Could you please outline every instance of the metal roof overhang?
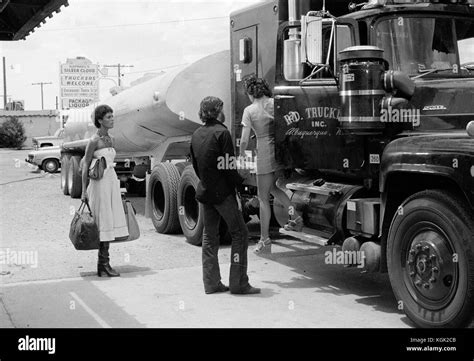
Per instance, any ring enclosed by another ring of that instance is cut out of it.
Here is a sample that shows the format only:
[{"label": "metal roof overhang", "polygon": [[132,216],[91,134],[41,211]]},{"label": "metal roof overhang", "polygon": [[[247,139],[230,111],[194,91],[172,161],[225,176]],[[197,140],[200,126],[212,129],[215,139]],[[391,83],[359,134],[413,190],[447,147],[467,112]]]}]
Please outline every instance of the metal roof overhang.
[{"label": "metal roof overhang", "polygon": [[55,12],[60,12],[61,5],[68,6],[68,0],[0,0],[0,41],[11,41],[23,39],[37,28],[46,22],[46,18],[51,18]]}]

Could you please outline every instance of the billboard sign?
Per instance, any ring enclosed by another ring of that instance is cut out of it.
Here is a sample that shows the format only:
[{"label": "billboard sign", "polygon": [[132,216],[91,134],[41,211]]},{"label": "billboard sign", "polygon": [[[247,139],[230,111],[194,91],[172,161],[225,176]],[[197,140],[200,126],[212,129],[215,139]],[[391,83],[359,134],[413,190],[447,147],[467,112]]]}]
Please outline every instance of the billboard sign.
[{"label": "billboard sign", "polygon": [[60,64],[60,92],[62,109],[75,109],[87,107],[92,103],[97,102],[99,98],[99,76],[98,65],[92,63],[88,58],[81,57],[71,59],[67,59],[66,63]]}]

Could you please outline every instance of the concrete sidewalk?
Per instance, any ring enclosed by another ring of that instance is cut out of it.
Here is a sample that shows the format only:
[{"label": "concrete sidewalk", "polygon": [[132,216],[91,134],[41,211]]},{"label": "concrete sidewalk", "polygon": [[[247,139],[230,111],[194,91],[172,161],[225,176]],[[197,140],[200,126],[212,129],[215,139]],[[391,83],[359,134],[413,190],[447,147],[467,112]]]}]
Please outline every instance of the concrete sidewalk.
[{"label": "concrete sidewalk", "polygon": [[[312,272],[316,257],[306,257],[308,276],[302,275],[300,271],[302,258],[298,259],[298,271],[290,265],[285,265],[266,259],[255,260],[249,267],[250,284],[263,289],[260,295],[245,296],[226,293],[207,295],[203,292],[201,267],[180,268],[152,271],[125,273],[119,278],[106,279],[93,276],[69,279],[24,282],[8,284],[3,289],[5,305],[16,327],[184,327],[221,327],[225,328],[254,327],[312,327],[317,328],[350,327],[408,327],[406,317],[397,310],[395,300],[385,287],[380,294],[380,280],[365,286],[356,283],[355,293],[349,293],[345,288],[346,283],[360,276],[358,270],[338,269],[346,274],[347,279],[329,285],[324,271],[320,278]],[[221,264],[223,283],[228,283],[229,264]]]}]

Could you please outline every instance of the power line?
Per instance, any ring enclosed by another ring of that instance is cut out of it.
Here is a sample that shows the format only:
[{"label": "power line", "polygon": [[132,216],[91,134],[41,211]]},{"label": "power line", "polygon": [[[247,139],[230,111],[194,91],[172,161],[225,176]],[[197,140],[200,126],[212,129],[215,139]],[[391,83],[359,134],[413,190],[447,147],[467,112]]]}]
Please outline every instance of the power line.
[{"label": "power line", "polygon": [[228,16],[221,16],[219,17],[213,17],[201,18],[189,19],[171,20],[167,20],[156,22],[143,23],[125,24],[106,25],[102,26],[81,26],[70,28],[45,29],[42,30],[42,32],[64,31],[75,30],[104,29],[111,28],[118,28],[136,26],[141,26],[173,23],[190,22],[197,21],[212,20],[228,18]]},{"label": "power line", "polygon": [[169,69],[172,68],[186,65],[189,63],[181,63],[183,64],[179,64],[171,66],[164,67],[151,69],[141,71],[129,72],[123,75],[135,74],[140,73],[144,73],[152,71],[161,70]]}]

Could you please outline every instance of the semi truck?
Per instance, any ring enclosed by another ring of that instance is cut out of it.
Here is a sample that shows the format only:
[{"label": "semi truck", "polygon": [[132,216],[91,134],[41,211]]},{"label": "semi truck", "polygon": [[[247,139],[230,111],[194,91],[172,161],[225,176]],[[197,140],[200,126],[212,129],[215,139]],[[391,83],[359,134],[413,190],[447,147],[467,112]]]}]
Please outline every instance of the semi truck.
[{"label": "semi truck", "polygon": [[[387,272],[399,308],[419,327],[463,327],[471,324],[474,307],[474,0],[376,0],[351,2],[338,0],[275,0],[260,3],[232,13],[229,20],[230,52],[223,51],[124,91],[106,101],[114,109],[117,150],[123,158],[123,179],[144,179],[147,211],[157,231],[164,233],[182,231],[191,244],[200,244],[202,234],[202,212],[194,197],[198,180],[189,162],[189,143],[192,133],[200,124],[197,114],[200,100],[209,94],[224,99],[227,126],[238,150],[242,131],[241,120],[244,108],[250,104],[242,84],[247,76],[265,77],[273,89],[275,106],[275,155],[287,170],[277,184],[290,196],[292,207],[288,211],[275,199],[272,206],[274,218],[283,227],[290,213],[303,217],[303,229],[290,231],[280,228],[281,233],[325,246],[341,246],[344,252],[362,252],[366,272]],[[92,130],[90,121],[88,134],[85,127],[77,141],[64,143],[62,153],[62,184],[64,192],[79,197],[80,178],[77,174],[86,139]],[[258,212],[256,180],[253,172],[239,190],[245,219]],[[258,154],[253,140],[249,150]]]}]

